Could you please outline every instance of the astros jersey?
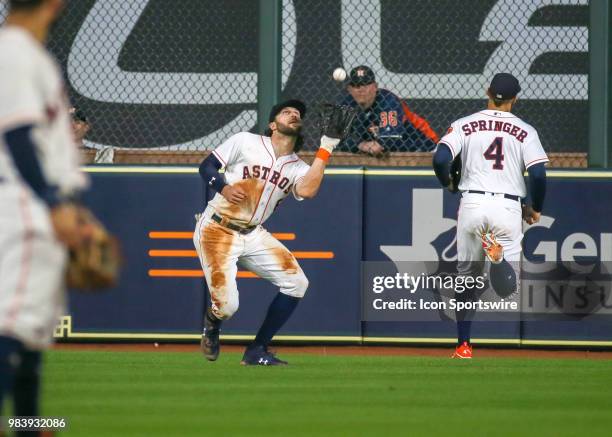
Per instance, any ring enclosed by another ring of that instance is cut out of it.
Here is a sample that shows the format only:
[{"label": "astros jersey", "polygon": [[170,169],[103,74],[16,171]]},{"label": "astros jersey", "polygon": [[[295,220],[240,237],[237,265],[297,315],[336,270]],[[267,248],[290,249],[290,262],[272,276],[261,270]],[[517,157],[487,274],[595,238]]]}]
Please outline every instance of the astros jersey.
[{"label": "astros jersey", "polygon": [[460,191],[474,190],[515,195],[525,197],[527,193],[523,175],[526,168],[538,163],[548,162],[547,156],[543,149],[536,131],[533,127],[511,113],[493,110],[483,110],[455,121],[440,142],[448,145],[454,158],[460,153],[462,161],[462,174],[459,186]]},{"label": "astros jersey", "polygon": [[[212,152],[222,164],[225,171],[225,179],[228,184],[242,187],[247,194],[247,198],[239,205],[231,204],[218,192],[209,204],[217,213],[226,217],[241,226],[251,226],[263,223],[272,213],[281,201],[294,189],[296,182],[304,176],[310,167],[294,153],[276,159],[270,138],[245,132],[233,136]],[[296,199],[301,200],[298,196],[294,193]]]},{"label": "astros jersey", "polygon": [[[438,138],[437,134],[432,130],[427,121],[409,109],[407,103],[391,92],[385,89],[379,88],[372,106],[364,111],[359,111],[352,125],[351,134],[339,145],[339,150],[348,149],[356,153],[359,142],[375,140],[388,150],[395,151],[430,151],[435,148]],[[358,107],[357,103],[349,93],[340,103],[354,107]]]},{"label": "astros jersey", "polygon": [[24,185],[4,143],[4,133],[20,126],[33,125],[32,135],[37,148],[37,155],[45,177],[48,183],[59,188],[60,194],[69,195],[74,191],[85,187],[86,179],[79,169],[80,161],[78,151],[73,138],[70,123],[67,100],[58,65],[39,42],[21,28],[6,26],[0,30],[0,172],[5,183]]}]

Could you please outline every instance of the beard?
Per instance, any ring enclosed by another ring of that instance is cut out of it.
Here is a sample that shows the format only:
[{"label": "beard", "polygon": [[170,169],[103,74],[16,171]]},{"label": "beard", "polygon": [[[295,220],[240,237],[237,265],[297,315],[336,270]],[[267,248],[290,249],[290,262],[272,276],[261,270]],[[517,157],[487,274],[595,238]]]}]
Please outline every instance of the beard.
[{"label": "beard", "polygon": [[292,126],[289,124],[285,124],[278,122],[276,122],[277,127],[277,131],[282,134],[289,136],[296,136],[300,135],[302,129],[302,125],[300,122],[296,122],[294,126]]}]

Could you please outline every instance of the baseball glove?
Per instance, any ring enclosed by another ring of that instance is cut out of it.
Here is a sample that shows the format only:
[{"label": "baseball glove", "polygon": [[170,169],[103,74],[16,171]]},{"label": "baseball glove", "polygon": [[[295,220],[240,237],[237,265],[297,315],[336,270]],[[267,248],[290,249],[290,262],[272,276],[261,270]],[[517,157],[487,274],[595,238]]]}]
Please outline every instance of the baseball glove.
[{"label": "baseball glove", "polygon": [[343,139],[348,135],[352,123],[357,113],[357,109],[349,106],[325,103],[325,104],[320,105],[318,113],[318,126],[322,135],[332,138]]},{"label": "baseball glove", "polygon": [[82,208],[79,211],[79,224],[83,237],[80,246],[69,251],[69,259],[66,274],[66,282],[68,287],[84,291],[94,291],[115,286],[118,278],[121,259],[118,240],[110,234],[88,209]]},{"label": "baseball glove", "polygon": [[448,188],[452,193],[457,193],[459,184],[461,179],[462,165],[461,155],[457,155],[457,156],[452,162],[450,168],[450,175],[451,183]]}]

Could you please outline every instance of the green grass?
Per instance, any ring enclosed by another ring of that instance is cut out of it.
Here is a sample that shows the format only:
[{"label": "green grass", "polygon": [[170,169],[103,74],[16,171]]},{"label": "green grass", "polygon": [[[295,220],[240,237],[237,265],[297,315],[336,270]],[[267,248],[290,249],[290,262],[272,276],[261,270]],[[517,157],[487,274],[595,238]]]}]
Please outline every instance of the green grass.
[{"label": "green grass", "polygon": [[603,360],[476,359],[471,362],[429,357],[359,357],[283,355],[292,365],[285,367],[245,367],[238,364],[240,357],[237,353],[222,354],[218,362],[208,363],[197,353],[64,351],[51,351],[46,356],[43,393],[43,413],[47,416],[63,416],[69,418],[70,428],[64,435],[109,436],[344,435],[467,435],[517,436],[610,435],[612,428],[612,362]]}]

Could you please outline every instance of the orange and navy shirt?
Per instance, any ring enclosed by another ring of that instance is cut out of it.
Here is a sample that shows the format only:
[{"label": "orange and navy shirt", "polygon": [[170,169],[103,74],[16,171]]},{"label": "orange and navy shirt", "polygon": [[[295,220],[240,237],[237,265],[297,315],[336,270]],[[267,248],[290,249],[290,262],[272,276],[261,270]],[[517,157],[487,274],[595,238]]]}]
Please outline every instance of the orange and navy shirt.
[{"label": "orange and navy shirt", "polygon": [[[372,106],[366,110],[359,111],[353,124],[349,136],[338,146],[339,150],[357,152],[359,144],[364,141],[376,140],[388,151],[434,151],[439,138],[426,120],[410,110],[406,102],[391,92],[385,89],[378,89],[376,97]],[[348,94],[341,104],[358,107],[357,102]]]}]

